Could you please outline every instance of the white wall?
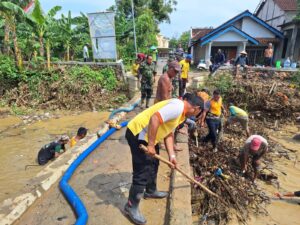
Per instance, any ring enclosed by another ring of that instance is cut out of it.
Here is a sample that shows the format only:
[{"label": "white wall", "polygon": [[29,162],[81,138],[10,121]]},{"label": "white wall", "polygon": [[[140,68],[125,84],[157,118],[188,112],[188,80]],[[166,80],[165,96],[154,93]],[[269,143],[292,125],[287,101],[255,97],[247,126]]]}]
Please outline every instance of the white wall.
[{"label": "white wall", "polygon": [[230,31],[226,33],[213,40],[213,42],[241,42],[248,41],[245,38],[235,32],[231,31]]},{"label": "white wall", "polygon": [[275,38],[275,35],[270,31],[261,25],[250,18],[249,17],[245,17],[244,19],[243,17],[242,31],[243,31],[251,36],[255,38]]}]

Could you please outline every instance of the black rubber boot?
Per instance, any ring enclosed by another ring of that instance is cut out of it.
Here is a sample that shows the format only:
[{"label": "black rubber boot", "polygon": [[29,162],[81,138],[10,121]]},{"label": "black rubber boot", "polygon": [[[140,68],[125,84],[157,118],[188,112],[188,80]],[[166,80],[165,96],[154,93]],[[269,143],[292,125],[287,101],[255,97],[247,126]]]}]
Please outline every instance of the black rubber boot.
[{"label": "black rubber boot", "polygon": [[146,220],[139,210],[139,204],[144,192],[144,187],[136,185],[132,185],[129,194],[129,196],[127,204],[125,206],[125,212],[132,221],[136,224],[141,225],[146,224],[147,221]]},{"label": "black rubber boot", "polygon": [[148,97],[146,100],[146,108],[149,108],[149,104],[150,100]]},{"label": "black rubber boot", "polygon": [[146,186],[146,192],[144,193],[144,197],[145,199],[149,198],[160,199],[164,198],[168,196],[168,192],[158,191],[157,190],[156,186],[156,182],[154,182]]}]

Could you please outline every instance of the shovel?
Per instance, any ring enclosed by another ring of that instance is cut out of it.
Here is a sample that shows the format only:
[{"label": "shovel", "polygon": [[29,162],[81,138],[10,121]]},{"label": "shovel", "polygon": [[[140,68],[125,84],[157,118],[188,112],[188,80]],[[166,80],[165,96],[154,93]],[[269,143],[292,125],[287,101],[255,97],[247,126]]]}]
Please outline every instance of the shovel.
[{"label": "shovel", "polygon": [[[188,179],[188,180],[197,185],[203,190],[210,195],[211,195],[217,198],[221,201],[226,205],[227,205],[220,196],[210,190],[205,186],[199,182],[197,181],[185,172],[180,169],[181,168],[175,167],[175,171],[176,170]],[[159,155],[155,154],[153,157],[170,166],[173,168],[174,168],[174,164]],[[140,149],[144,151],[147,155],[148,154],[148,150],[146,146],[142,145],[139,145]]]}]

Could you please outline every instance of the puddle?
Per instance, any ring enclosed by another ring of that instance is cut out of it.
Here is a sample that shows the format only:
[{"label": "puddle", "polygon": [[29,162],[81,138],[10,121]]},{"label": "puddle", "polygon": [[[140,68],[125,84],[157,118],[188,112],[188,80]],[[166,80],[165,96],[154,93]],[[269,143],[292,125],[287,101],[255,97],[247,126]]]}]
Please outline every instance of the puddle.
[{"label": "puddle", "polygon": [[66,133],[71,136],[75,135],[79,127],[82,126],[89,128],[89,132],[94,133],[100,126],[109,116],[109,112],[86,112],[75,115],[64,115],[57,119],[54,118],[43,121],[36,122],[29,125],[24,125],[13,128],[11,127],[17,124],[19,124],[23,121],[17,117],[10,116],[0,119],[0,171],[0,202],[8,198],[15,197],[22,189],[30,179],[34,177],[43,167],[31,167],[25,171],[25,166],[28,164],[36,164],[36,158],[38,152],[42,146],[54,140],[62,134]]}]

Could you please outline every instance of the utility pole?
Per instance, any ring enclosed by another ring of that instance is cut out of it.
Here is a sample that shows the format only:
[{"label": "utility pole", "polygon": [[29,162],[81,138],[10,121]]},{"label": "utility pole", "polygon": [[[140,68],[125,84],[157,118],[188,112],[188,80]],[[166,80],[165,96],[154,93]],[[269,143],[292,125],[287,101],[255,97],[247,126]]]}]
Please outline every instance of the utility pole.
[{"label": "utility pole", "polygon": [[136,57],[137,55],[137,46],[136,37],[135,22],[134,7],[134,5],[133,0],[131,0],[132,13],[133,21],[134,36],[135,51]]}]

